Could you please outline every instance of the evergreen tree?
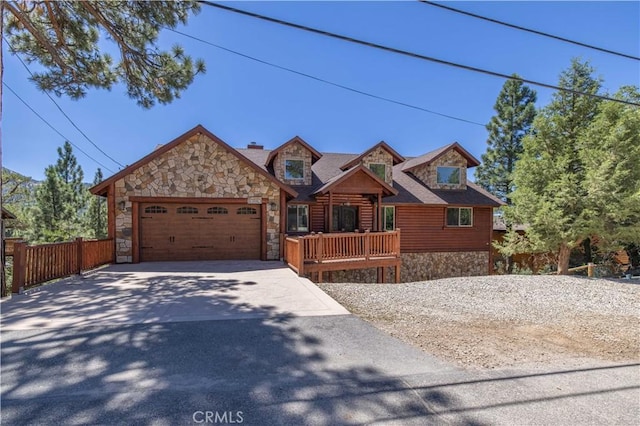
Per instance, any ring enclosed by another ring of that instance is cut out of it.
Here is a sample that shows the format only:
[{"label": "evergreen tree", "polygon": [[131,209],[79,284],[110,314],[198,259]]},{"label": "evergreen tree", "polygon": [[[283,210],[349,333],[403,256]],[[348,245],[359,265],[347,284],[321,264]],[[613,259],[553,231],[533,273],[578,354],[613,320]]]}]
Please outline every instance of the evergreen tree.
[{"label": "evergreen tree", "polygon": [[[93,237],[97,239],[103,239],[107,237],[107,207],[105,197],[92,196],[90,200],[87,218],[88,218],[88,228]],[[93,185],[94,186],[100,183],[103,179],[102,170],[98,168],[94,178]]]},{"label": "evergreen tree", "polygon": [[[101,88],[110,89],[119,81],[126,86],[128,95],[145,108],[153,106],[156,101],[165,104],[174,100],[190,84],[197,73],[205,71],[202,60],[194,61],[177,45],[170,51],[163,51],[157,45],[158,35],[163,27],[173,28],[180,24],[186,24],[189,15],[199,12],[199,6],[196,0],[176,1],[63,1],[2,1],[6,14],[4,30],[13,51],[24,55],[29,62],[38,61],[44,69],[34,75],[33,79],[40,89],[76,99],[83,97],[89,88]],[[117,62],[105,51],[101,36],[114,43],[120,58]]]},{"label": "evergreen tree", "polygon": [[[523,141],[524,150],[514,172],[515,191],[512,196],[514,208],[506,210],[512,219],[528,225],[527,240],[533,249],[558,252],[558,273],[567,274],[571,249],[582,243],[591,234],[591,212],[584,183],[587,176],[584,159],[581,153],[585,146],[587,130],[597,115],[600,101],[595,98],[564,91],[559,91],[554,94],[550,104],[538,112],[533,124],[531,133]],[[594,70],[588,63],[573,59],[570,68],[561,73],[559,87],[596,95],[601,86],[600,80],[592,76]]]},{"label": "evergreen tree", "polygon": [[78,165],[70,144],[66,142],[62,148],[58,148],[59,159],[55,165],[50,166],[45,169],[45,180],[36,192],[36,205],[31,226],[32,234],[30,239],[40,242],[54,242],[72,239],[83,234],[83,222],[82,217],[86,208],[86,190],[82,182],[83,176],[82,168]]},{"label": "evergreen tree", "polygon": [[514,74],[512,79],[505,82],[494,106],[496,113],[486,127],[489,132],[487,152],[482,155],[482,163],[475,171],[476,183],[503,200],[510,204],[510,194],[513,190],[513,172],[515,164],[523,150],[522,145],[522,139],[529,133],[535,114],[536,92],[527,86]]}]

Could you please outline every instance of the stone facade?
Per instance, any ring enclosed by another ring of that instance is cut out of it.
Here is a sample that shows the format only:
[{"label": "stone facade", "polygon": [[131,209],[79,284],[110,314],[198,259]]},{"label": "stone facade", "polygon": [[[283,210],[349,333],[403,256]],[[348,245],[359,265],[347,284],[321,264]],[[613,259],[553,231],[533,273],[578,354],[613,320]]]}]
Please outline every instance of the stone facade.
[{"label": "stone facade", "polygon": [[[446,189],[465,190],[467,187],[467,160],[455,150],[451,149],[430,164],[425,165],[421,165],[411,170],[411,173],[424,183],[430,188],[435,189]],[[460,178],[460,184],[441,184],[437,183],[437,166],[458,167],[461,169]]]},{"label": "stone facade", "polygon": [[393,167],[393,156],[389,152],[379,146],[377,149],[368,154],[364,157],[361,162],[365,167],[369,168],[369,165],[373,163],[378,164],[385,164],[385,178],[384,180],[387,184],[392,185],[393,179],[392,171]]},{"label": "stone facade", "polygon": [[[413,282],[452,277],[488,275],[489,266],[489,251],[473,251],[469,252],[442,252],[402,253],[401,282]],[[340,271],[333,271],[333,282],[376,283],[377,273],[375,268]],[[395,282],[395,275],[394,268],[386,268],[385,275],[385,282],[390,283]]]},{"label": "stone facade", "polygon": [[133,196],[154,197],[186,197],[211,198],[214,203],[216,198],[246,198],[254,202],[261,203],[263,198],[268,198],[268,205],[276,207],[266,209],[267,233],[267,259],[274,260],[279,258],[279,225],[280,187],[230,152],[202,134],[192,136],[192,137],[115,182],[115,195],[116,259],[117,263],[132,262],[132,204],[129,197]]},{"label": "stone facade", "polygon": [[[277,155],[274,161],[274,173],[276,178],[283,183],[291,185],[312,185],[312,153],[302,145],[296,142],[295,142],[283,148]],[[304,179],[285,179],[285,161],[288,160],[303,160],[304,172],[303,170]]]}]

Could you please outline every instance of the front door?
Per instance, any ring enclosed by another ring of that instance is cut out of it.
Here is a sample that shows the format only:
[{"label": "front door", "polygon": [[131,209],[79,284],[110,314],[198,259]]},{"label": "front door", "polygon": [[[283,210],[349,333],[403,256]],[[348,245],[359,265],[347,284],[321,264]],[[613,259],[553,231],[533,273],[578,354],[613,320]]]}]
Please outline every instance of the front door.
[{"label": "front door", "polygon": [[351,232],[358,228],[358,207],[346,206],[333,206],[332,231]]}]

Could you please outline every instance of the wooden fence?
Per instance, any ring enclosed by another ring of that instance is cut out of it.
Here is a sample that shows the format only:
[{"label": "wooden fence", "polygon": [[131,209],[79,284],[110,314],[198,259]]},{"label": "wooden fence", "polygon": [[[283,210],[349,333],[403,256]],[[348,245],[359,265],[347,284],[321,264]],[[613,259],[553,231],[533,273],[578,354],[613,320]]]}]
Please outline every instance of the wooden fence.
[{"label": "wooden fence", "polygon": [[16,293],[35,285],[55,279],[77,274],[104,264],[113,263],[114,259],[113,239],[84,241],[81,237],[75,241],[31,246],[21,242],[15,242],[13,253],[13,276],[12,291]]}]

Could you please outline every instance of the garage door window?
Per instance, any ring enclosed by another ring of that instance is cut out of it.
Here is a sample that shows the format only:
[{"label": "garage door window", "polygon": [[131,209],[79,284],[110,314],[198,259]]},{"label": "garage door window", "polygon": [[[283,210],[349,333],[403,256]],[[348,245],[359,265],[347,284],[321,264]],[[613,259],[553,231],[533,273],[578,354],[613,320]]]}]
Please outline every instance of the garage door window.
[{"label": "garage door window", "polygon": [[145,208],[144,212],[148,214],[165,214],[167,213],[167,209],[165,207],[159,206],[150,206]]},{"label": "garage door window", "polygon": [[257,214],[257,210],[255,208],[247,207],[242,207],[238,209],[236,213],[240,215],[253,215]]},{"label": "garage door window", "polygon": [[207,209],[207,214],[224,214],[224,215],[228,214],[228,209],[223,207],[211,207]]},{"label": "garage door window", "polygon": [[177,212],[179,214],[198,214],[198,210],[196,207],[188,206],[178,207]]}]

